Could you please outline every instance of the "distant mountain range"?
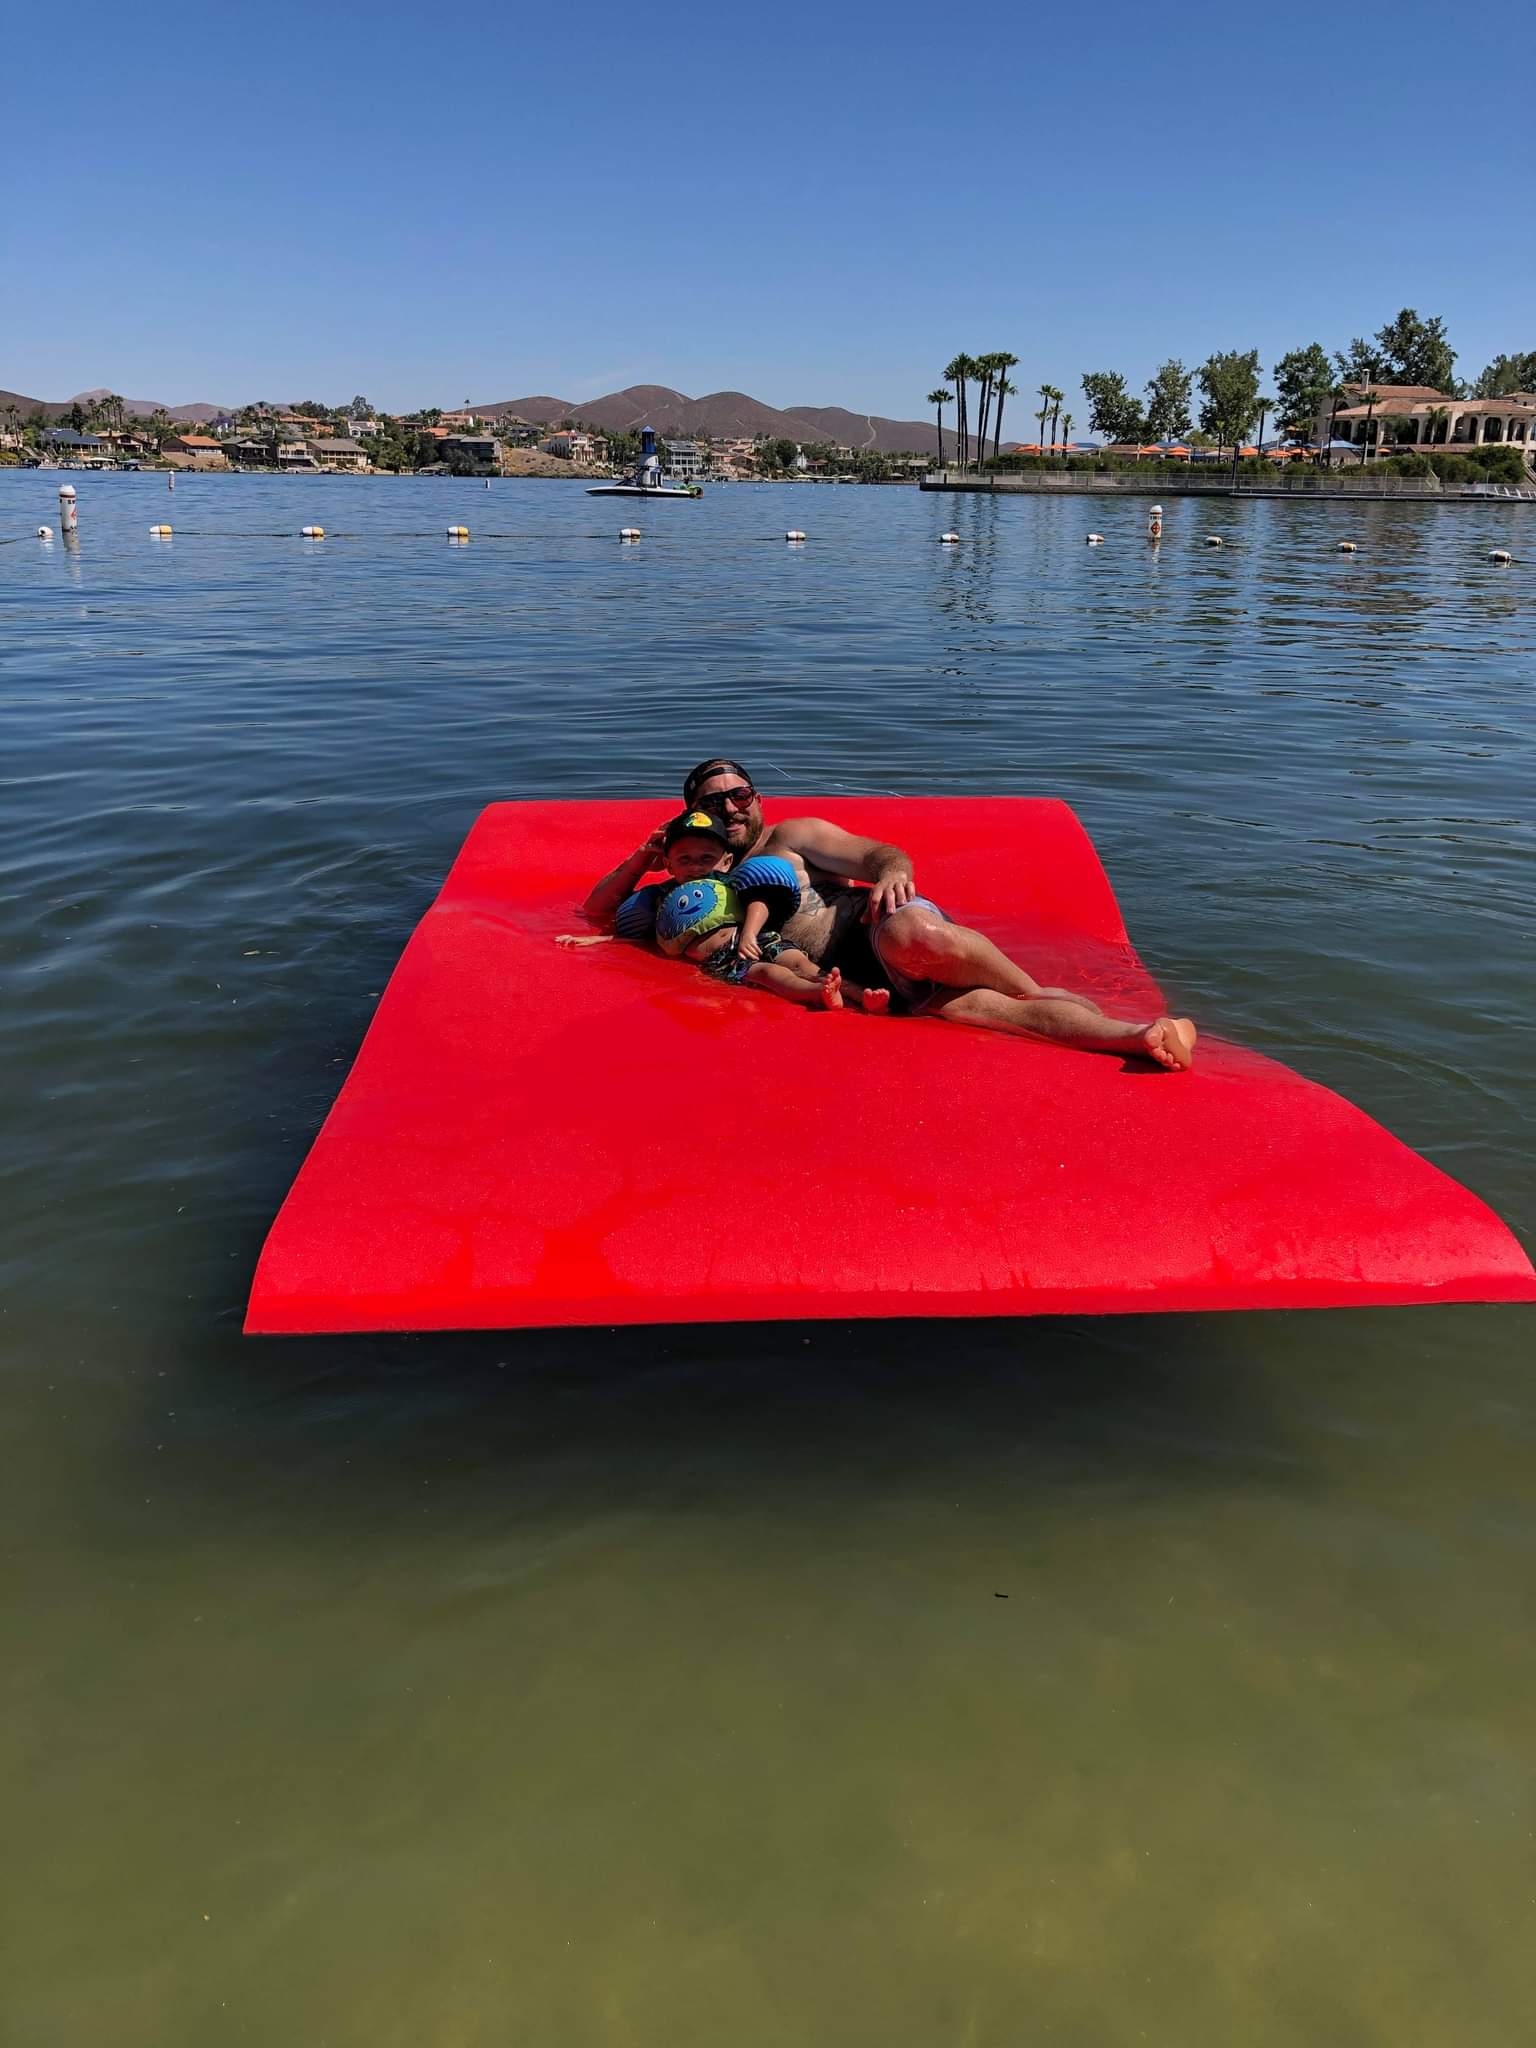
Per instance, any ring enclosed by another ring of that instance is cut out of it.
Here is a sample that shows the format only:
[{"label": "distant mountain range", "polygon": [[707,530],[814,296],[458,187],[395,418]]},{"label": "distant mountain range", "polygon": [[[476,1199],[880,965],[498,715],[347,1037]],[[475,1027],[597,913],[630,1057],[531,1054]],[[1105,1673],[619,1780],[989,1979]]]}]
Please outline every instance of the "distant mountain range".
[{"label": "distant mountain range", "polygon": [[937,439],[934,423],[857,414],[844,408],[799,406],[779,410],[738,391],[722,391],[694,399],[667,386],[639,385],[595,399],[575,401],[545,395],[480,404],[473,409],[490,420],[511,414],[534,424],[552,424],[568,418],[611,431],[631,431],[648,424],[665,437],[702,438],[764,435],[806,442],[830,442],[878,452],[936,453]]},{"label": "distant mountain range", "polygon": [[[541,426],[572,418],[592,427],[624,432],[649,424],[661,435],[681,438],[780,437],[802,442],[829,442],[882,453],[936,453],[937,441],[934,423],[861,414],[839,407],[797,406],[779,410],[738,391],[720,391],[696,399],[666,386],[638,385],[596,399],[577,401],[542,395],[480,404],[473,409],[489,420],[511,415]],[[124,397],[126,413],[148,416],[161,409],[178,423],[200,424],[240,408],[203,402],[169,405],[158,401]],[[40,409],[50,419],[62,418],[76,402],[87,407],[108,394],[104,387],[61,401],[44,401],[0,389],[0,413],[12,403],[25,415]]]},{"label": "distant mountain range", "polygon": [[[125,414],[149,417],[161,409],[174,421],[185,424],[203,423],[236,409],[204,402],[179,405],[162,405],[161,401],[124,397]],[[88,409],[92,404],[110,395],[108,388],[101,387],[61,401],[45,401],[0,389],[0,413],[13,403],[24,416],[39,410],[50,419],[62,418],[77,402]]]}]

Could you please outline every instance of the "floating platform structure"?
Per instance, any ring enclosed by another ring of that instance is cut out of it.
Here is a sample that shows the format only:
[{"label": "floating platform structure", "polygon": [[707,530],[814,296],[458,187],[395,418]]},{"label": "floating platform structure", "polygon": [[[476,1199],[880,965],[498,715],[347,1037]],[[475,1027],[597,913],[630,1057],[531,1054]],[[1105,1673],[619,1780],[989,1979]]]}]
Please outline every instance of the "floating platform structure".
[{"label": "floating platform structure", "polygon": [[[809,1012],[764,992],[730,988],[634,945],[557,946],[591,880],[651,829],[663,800],[501,803],[484,811],[395,970],[354,1065],[267,1238],[250,1296],[247,1331],[268,1334],[874,1317],[959,1317],[1536,1300],[1536,1276],[1520,1244],[1483,1202],[1339,1096],[1259,1054],[1205,1035],[1187,1074],[932,1020]],[[910,848],[923,890],[1055,981],[1092,993],[1115,1015],[1152,1018],[1165,1001],[1130,945],[1109,883],[1082,826],[1062,802],[1003,798],[898,800],[840,797],[783,799],[781,813],[826,812],[850,829]]]}]

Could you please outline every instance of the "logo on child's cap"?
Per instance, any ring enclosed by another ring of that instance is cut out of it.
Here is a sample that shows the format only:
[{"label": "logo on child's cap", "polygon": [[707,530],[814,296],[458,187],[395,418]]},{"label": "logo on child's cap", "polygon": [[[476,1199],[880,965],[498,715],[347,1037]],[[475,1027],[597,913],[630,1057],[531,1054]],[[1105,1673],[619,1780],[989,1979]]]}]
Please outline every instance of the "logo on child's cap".
[{"label": "logo on child's cap", "polygon": [[669,850],[681,838],[687,836],[703,836],[728,849],[730,845],[729,835],[721,823],[707,813],[700,811],[691,811],[679,815],[669,822],[664,833],[664,847]]}]

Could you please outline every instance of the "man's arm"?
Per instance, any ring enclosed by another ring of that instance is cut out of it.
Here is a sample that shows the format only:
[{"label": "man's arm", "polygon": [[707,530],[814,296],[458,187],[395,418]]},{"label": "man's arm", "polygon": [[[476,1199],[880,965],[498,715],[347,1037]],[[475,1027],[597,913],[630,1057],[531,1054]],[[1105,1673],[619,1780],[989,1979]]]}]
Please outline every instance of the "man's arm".
[{"label": "man's arm", "polygon": [[594,885],[581,907],[584,914],[596,922],[609,922],[619,906],[636,887],[647,872],[663,865],[663,827],[658,827],[643,844]]},{"label": "man's arm", "polygon": [[763,850],[771,852],[781,847],[796,853],[808,863],[831,874],[870,883],[868,914],[872,921],[905,905],[916,894],[911,857],[898,847],[849,833],[826,820],[805,817],[776,823]]}]

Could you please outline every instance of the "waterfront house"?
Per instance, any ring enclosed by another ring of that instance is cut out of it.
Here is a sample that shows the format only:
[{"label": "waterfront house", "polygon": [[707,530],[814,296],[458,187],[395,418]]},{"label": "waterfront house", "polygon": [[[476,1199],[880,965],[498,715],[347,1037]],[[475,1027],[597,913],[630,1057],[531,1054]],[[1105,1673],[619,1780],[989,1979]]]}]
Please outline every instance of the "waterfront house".
[{"label": "waterfront house", "polygon": [[664,439],[661,444],[664,470],[671,476],[681,481],[697,481],[705,465],[699,447],[694,441]]},{"label": "waterfront house", "polygon": [[280,472],[316,472],[319,467],[310,444],[302,438],[279,438],[275,451],[277,466]]},{"label": "waterfront house", "polygon": [[224,444],[205,434],[184,433],[167,437],[161,445],[161,456],[176,467],[187,469],[223,469],[229,466]]},{"label": "waterfront house", "polygon": [[501,473],[501,448],[496,438],[488,434],[445,434],[438,442],[444,465],[449,473],[461,476],[489,477]]},{"label": "waterfront house", "polygon": [[541,429],[515,415],[503,415],[494,422],[495,432],[505,447],[530,447],[539,437]]},{"label": "waterfront house", "polygon": [[65,428],[43,430],[40,441],[45,453],[61,463],[78,467],[101,468],[109,466],[114,459],[110,449],[98,436]]},{"label": "waterfront house", "polygon": [[336,470],[365,471],[372,467],[367,453],[357,441],[349,437],[319,437],[309,443],[310,451],[318,463],[327,468]]},{"label": "waterfront house", "polygon": [[543,452],[570,461],[579,466],[593,466],[599,459],[597,445],[592,435],[582,430],[564,429],[548,437],[542,444]]},{"label": "waterfront house", "polygon": [[276,442],[269,439],[235,437],[222,442],[227,461],[232,465],[244,468],[251,467],[272,468],[276,461]]}]

